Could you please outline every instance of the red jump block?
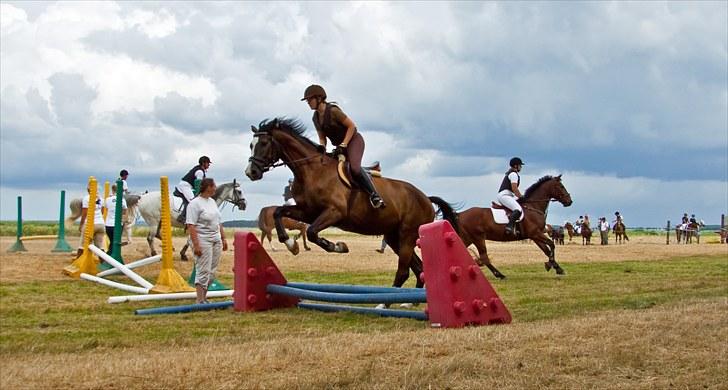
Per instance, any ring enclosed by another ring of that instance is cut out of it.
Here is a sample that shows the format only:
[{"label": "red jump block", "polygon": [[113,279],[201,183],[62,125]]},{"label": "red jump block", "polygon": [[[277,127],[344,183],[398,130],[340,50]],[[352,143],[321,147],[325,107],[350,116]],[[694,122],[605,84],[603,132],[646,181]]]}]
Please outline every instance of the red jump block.
[{"label": "red jump block", "polygon": [[436,221],[420,227],[417,244],[421,249],[424,268],[423,278],[426,284],[427,311],[431,326],[449,328],[470,325],[485,325],[511,322],[511,315],[493,288],[474,261],[452,226],[446,221]]},{"label": "red jump block", "polygon": [[254,234],[247,232],[237,232],[234,239],[235,255],[233,272],[235,276],[233,298],[235,311],[262,311],[276,308],[295,307],[299,301],[298,298],[281,295],[270,295],[266,290],[268,284],[286,285],[287,281],[276,265],[262,246]]}]

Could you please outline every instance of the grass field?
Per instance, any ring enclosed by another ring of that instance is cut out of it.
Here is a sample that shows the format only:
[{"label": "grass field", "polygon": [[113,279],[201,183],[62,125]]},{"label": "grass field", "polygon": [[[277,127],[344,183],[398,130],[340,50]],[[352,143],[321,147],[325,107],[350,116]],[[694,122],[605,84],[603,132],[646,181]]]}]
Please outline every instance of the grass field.
[{"label": "grass field", "polygon": [[[695,245],[664,245],[664,237],[636,236],[628,245],[584,246],[574,244],[557,247],[557,257],[568,274],[562,278],[543,271],[543,256],[534,245],[525,243],[488,243],[494,263],[509,278],[503,281],[487,276],[511,312],[514,320],[510,325],[457,329],[430,329],[425,322],[347,314],[326,314],[293,309],[247,314],[224,311],[164,316],[134,317],[133,309],[156,306],[160,303],[106,304],[109,295],[123,295],[113,289],[61,276],[60,269],[71,261],[69,255],[49,254],[53,242],[27,242],[28,253],[0,255],[0,389],[30,388],[413,388],[508,388],[573,388],[636,389],[691,388],[728,389],[728,246],[715,243]],[[281,250],[271,254],[290,281],[391,285],[397,258],[373,252],[380,244],[376,237],[341,235],[353,251],[348,255],[326,254],[318,248],[295,257]],[[232,252],[224,253],[218,279],[232,286]],[[146,243],[140,239],[123,250],[127,261],[146,256]],[[159,266],[146,268],[141,275],[154,282]],[[186,277],[193,266],[188,262],[176,262],[177,269]],[[2,250],[12,245],[12,237],[0,238]],[[177,249],[183,240],[175,238]]]}]

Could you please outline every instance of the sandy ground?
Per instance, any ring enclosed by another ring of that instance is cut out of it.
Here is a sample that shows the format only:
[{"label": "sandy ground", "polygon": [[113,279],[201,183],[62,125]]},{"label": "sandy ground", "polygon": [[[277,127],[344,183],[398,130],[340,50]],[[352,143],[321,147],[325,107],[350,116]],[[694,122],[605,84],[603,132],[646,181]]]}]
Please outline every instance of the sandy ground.
[{"label": "sandy ground", "polygon": [[[397,258],[389,248],[382,255],[374,251],[380,247],[381,238],[355,235],[333,235],[328,237],[333,241],[345,241],[351,250],[348,254],[327,253],[317,246],[311,244],[312,251],[302,251],[297,257],[290,254],[281,243],[274,243],[277,251],[271,251],[268,242],[264,245],[282,271],[315,272],[367,272],[392,271],[396,269]],[[557,246],[556,257],[560,263],[621,261],[632,260],[658,260],[666,258],[724,254],[728,259],[728,245],[719,244],[716,237],[705,237],[702,244],[677,245],[673,243],[666,245],[664,236],[634,236],[628,244],[603,246],[599,245],[583,246],[575,241],[562,246]],[[67,278],[61,274],[61,269],[72,261],[73,254],[58,254],[49,252],[55,246],[55,240],[25,242],[28,252],[9,254],[4,251],[14,243],[14,237],[1,237],[0,242],[0,279],[2,283],[26,280],[62,280]],[[488,242],[488,250],[494,265],[531,264],[539,267],[546,259],[542,252],[530,241],[508,243]],[[144,238],[135,237],[133,243],[122,248],[122,254],[126,263],[149,256],[149,249]],[[184,277],[191,271],[192,263],[179,261],[179,251],[186,241],[182,238],[174,238],[175,252],[175,267]],[[233,254],[231,245],[230,251],[224,253],[218,275],[232,275]],[[146,267],[142,275],[152,277],[158,274],[159,267]],[[70,237],[68,241],[74,247],[77,242],[77,237]],[[154,246],[161,252],[161,247],[157,241]]]}]

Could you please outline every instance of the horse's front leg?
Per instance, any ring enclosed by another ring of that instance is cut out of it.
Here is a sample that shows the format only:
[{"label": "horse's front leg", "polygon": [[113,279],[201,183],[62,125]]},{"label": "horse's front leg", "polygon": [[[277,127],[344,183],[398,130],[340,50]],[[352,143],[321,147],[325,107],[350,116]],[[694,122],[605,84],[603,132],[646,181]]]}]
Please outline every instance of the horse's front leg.
[{"label": "horse's front leg", "polygon": [[345,253],[349,252],[348,246],[343,242],[338,242],[334,243],[324,238],[319,237],[318,233],[323,230],[333,225],[342,218],[341,214],[338,210],[332,209],[327,209],[314,220],[312,224],[310,224],[306,230],[306,235],[309,241],[316,244],[328,252]]},{"label": "horse's front leg", "polygon": [[154,240],[156,233],[157,233],[155,228],[151,226],[150,226],[148,235],[147,236],[147,240],[150,250],[150,256],[154,256],[157,254],[154,248]]},{"label": "horse's front leg", "polygon": [[565,272],[555,260],[555,246],[552,240],[544,235],[538,235],[535,237],[531,237],[534,242],[543,252],[548,258],[548,261],[544,263],[546,271],[550,271],[551,267],[555,270],[558,275],[563,275]]},{"label": "horse's front leg", "polygon": [[299,220],[303,218],[303,211],[298,208],[298,206],[280,206],[275,209],[273,215],[275,227],[279,242],[284,243],[290,252],[296,256],[299,252],[299,248],[297,242],[289,236],[283,224],[282,218],[287,217],[292,219]]}]

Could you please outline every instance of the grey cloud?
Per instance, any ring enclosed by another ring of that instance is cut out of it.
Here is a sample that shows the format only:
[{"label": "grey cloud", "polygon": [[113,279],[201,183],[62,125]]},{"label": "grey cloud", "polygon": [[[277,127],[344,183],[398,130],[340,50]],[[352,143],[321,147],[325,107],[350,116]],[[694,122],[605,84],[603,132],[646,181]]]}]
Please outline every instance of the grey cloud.
[{"label": "grey cloud", "polygon": [[91,108],[91,104],[97,96],[96,90],[87,84],[84,80],[82,75],[69,73],[55,73],[48,80],[52,88],[51,103],[59,123],[67,126],[82,127],[88,124],[92,119]]}]

